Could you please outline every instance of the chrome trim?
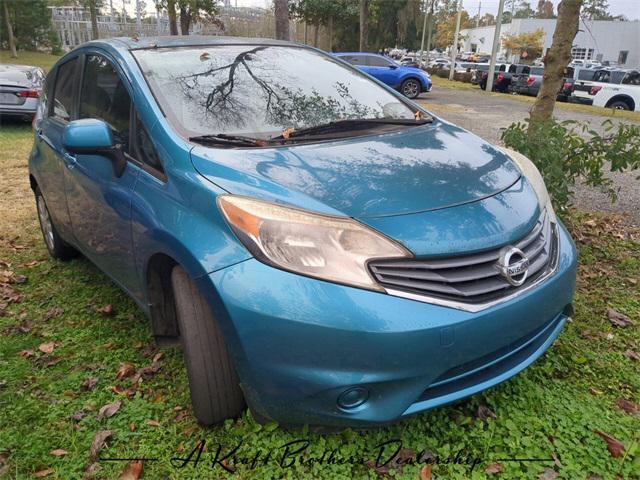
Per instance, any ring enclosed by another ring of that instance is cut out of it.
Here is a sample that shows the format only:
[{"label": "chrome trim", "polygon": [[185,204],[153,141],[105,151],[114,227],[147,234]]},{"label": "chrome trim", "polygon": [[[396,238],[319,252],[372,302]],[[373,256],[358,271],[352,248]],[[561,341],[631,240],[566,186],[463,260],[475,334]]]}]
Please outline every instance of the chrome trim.
[{"label": "chrome trim", "polygon": [[385,292],[390,295],[420,302],[452,308],[459,310],[475,313],[505,302],[513,299],[533,289],[552,276],[558,271],[560,243],[558,228],[556,223],[551,222],[552,233],[551,244],[551,248],[552,252],[550,262],[550,267],[532,283],[521,289],[517,290],[509,295],[505,296],[483,303],[468,303],[429,296],[416,294],[393,289],[385,289]]}]

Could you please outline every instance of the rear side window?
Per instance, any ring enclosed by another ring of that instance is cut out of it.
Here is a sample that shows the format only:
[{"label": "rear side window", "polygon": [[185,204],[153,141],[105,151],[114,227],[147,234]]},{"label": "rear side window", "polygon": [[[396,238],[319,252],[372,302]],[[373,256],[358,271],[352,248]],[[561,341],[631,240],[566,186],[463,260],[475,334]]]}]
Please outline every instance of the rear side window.
[{"label": "rear side window", "polygon": [[129,140],[131,101],[128,92],[120,77],[112,65],[105,57],[98,55],[88,55],[86,58],[80,99],[79,118],[96,118],[105,121],[112,129],[116,143],[120,144],[125,152],[129,152]]},{"label": "rear side window", "polygon": [[76,83],[76,79],[77,57],[59,66],[57,70],[54,92],[52,116],[65,122],[71,120],[73,109],[73,100]]},{"label": "rear side window", "polygon": [[367,59],[367,63],[369,66],[376,67],[389,67],[390,63],[385,59],[380,57],[372,56],[368,56]]}]

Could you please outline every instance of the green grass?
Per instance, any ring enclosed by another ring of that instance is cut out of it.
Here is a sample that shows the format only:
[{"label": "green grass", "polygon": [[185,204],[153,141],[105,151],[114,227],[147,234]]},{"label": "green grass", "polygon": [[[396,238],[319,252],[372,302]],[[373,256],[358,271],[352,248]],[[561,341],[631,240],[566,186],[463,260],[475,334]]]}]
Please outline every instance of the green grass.
[{"label": "green grass", "polygon": [[[89,464],[90,445],[97,431],[108,429],[114,433],[101,452],[107,457],[154,457],[160,461],[144,463],[143,478],[223,478],[221,466],[211,466],[207,452],[204,463],[179,469],[170,463],[172,457],[187,455],[201,438],[206,440],[210,454],[220,442],[226,451],[243,441],[240,455],[246,458],[271,451],[274,459],[253,469],[240,463],[237,478],[328,478],[332,479],[375,478],[376,474],[364,464],[297,465],[282,469],[277,462],[284,444],[303,437],[311,442],[304,459],[338,448],[339,457],[375,458],[378,443],[397,438],[412,451],[427,449],[444,460],[461,450],[483,462],[472,471],[467,465],[441,463],[433,467],[434,479],[478,479],[487,477],[485,466],[502,458],[558,458],[559,462],[501,462],[504,471],[495,478],[536,478],[546,468],[557,470],[561,479],[583,479],[595,474],[607,479],[638,479],[640,419],[615,407],[619,397],[640,403],[639,362],[622,355],[626,350],[640,351],[640,232],[627,229],[609,217],[589,217],[575,213],[570,223],[580,250],[580,270],[574,318],[551,349],[534,366],[501,385],[457,405],[438,408],[385,428],[365,432],[349,430],[324,437],[307,431],[287,432],[275,425],[259,426],[248,413],[217,428],[200,428],[191,414],[187,383],[179,349],[165,350],[160,372],[142,380],[130,397],[113,391],[135,387],[131,378],[117,379],[115,374],[123,361],[139,367],[150,365],[154,352],[148,321],[128,298],[88,261],[80,258],[67,263],[49,260],[39,233],[27,178],[26,159],[32,143],[29,126],[15,125],[0,129],[0,155],[3,171],[0,228],[0,280],[8,270],[27,277],[27,282],[8,285],[24,298],[8,306],[0,321],[0,470],[9,478],[26,478],[43,469],[54,470],[47,478],[65,479],[80,478]],[[608,433],[625,444],[626,456],[613,459],[596,430]],[[609,306],[629,316],[636,324],[623,329],[612,327],[605,314]],[[102,462],[94,478],[116,479],[127,463]],[[122,400],[122,409],[109,419],[96,419],[100,406]],[[417,479],[421,465],[408,465],[394,473],[395,478]],[[498,418],[480,422],[475,415],[479,405],[487,405]],[[99,379],[94,389],[84,392],[79,386],[89,376]],[[50,355],[38,351],[39,345],[53,341],[57,345]],[[110,304],[116,313],[107,317],[96,310]],[[49,453],[56,448],[69,452],[60,458]],[[62,314],[46,319],[55,308],[64,309]],[[71,416],[80,410],[86,415],[77,422]],[[19,353],[31,349],[35,355],[25,358]],[[15,330],[21,324],[31,329],[25,333]]]},{"label": "green grass", "polygon": [[[483,96],[491,96],[511,99],[515,101],[531,104],[535,102],[536,98],[524,95],[508,95],[497,92],[485,92],[476,85],[458,81],[451,81],[433,74],[431,77],[434,87],[439,88],[444,88],[468,91],[474,91]],[[640,122],[640,112],[622,111],[609,108],[595,107],[593,106],[562,102],[556,102],[556,108],[588,114],[606,117],[625,119]]]},{"label": "green grass", "polygon": [[18,50],[18,58],[12,58],[9,51],[5,50],[0,50],[0,63],[9,64],[20,64],[38,66],[42,68],[47,72],[55,63],[61,56],[57,56],[41,52]]}]

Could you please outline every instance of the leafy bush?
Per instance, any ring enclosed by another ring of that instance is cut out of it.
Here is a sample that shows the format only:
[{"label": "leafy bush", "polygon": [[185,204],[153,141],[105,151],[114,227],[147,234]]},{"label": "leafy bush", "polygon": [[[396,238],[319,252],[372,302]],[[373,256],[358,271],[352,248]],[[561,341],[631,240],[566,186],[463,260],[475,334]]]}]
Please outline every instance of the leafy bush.
[{"label": "leafy bush", "polygon": [[555,207],[561,212],[571,204],[575,183],[580,180],[588,185],[600,187],[614,202],[617,198],[618,191],[606,175],[607,171],[622,171],[640,169],[640,125],[619,123],[615,124],[610,120],[604,121],[601,126],[602,133],[592,129],[586,124],[570,120],[561,122],[553,121],[537,124],[535,128],[529,129],[528,121],[515,123],[509,126],[501,135],[506,146],[519,152],[531,159],[541,172]]}]

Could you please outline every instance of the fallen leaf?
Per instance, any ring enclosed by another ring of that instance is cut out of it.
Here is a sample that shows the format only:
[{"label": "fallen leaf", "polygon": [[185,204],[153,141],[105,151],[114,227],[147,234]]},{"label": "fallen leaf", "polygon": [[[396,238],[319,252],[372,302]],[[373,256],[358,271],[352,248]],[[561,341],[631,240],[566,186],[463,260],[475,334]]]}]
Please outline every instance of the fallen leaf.
[{"label": "fallen leaf", "polygon": [[72,415],[72,419],[76,421],[79,421],[86,416],[86,413],[84,411],[80,410],[78,411],[77,411]]},{"label": "fallen leaf", "polygon": [[607,308],[607,315],[610,322],[615,326],[621,328],[625,328],[633,323],[630,318],[623,314],[622,314],[611,308]]},{"label": "fallen leaf", "polygon": [[54,307],[46,312],[43,317],[43,321],[47,322],[48,321],[53,318],[60,316],[64,313],[64,309],[63,309],[59,307]]},{"label": "fallen leaf", "polygon": [[97,420],[101,420],[104,418],[110,418],[118,412],[122,405],[122,401],[118,400],[118,401],[108,404],[100,408],[97,416]]},{"label": "fallen leaf", "polygon": [[476,415],[477,418],[484,421],[488,419],[488,418],[497,419],[497,417],[494,412],[489,409],[490,408],[484,405],[480,405],[477,410]]},{"label": "fallen leaf", "polygon": [[624,453],[625,447],[623,443],[611,436],[601,431],[597,430],[594,432],[606,441],[608,450],[612,457],[619,458]]},{"label": "fallen leaf", "polygon": [[632,415],[640,412],[640,405],[636,404],[632,401],[621,398],[619,398],[616,403],[617,406],[624,411]]},{"label": "fallen leaf", "polygon": [[28,262],[24,265],[25,267],[30,268],[34,267],[40,264],[41,262],[37,260],[36,260]]},{"label": "fallen leaf", "polygon": [[200,61],[205,61],[209,59],[210,59],[210,54],[208,52],[204,52],[199,56]]},{"label": "fallen leaf", "polygon": [[141,474],[143,467],[143,461],[131,461],[127,466],[120,476],[120,480],[138,480]]},{"label": "fallen leaf", "polygon": [[556,471],[548,467],[543,470],[543,472],[538,476],[538,480],[553,480],[557,478],[558,474]]},{"label": "fallen leaf", "polygon": [[152,375],[158,372],[161,368],[161,364],[158,362],[153,362],[151,365],[141,368],[136,372],[132,380],[136,384],[140,378]]},{"label": "fallen leaf", "polygon": [[556,452],[552,452],[552,454],[551,454],[554,461],[554,463],[558,468],[562,468],[562,462],[561,464],[559,457],[554,453]]},{"label": "fallen leaf", "polygon": [[90,377],[88,378],[87,378],[81,383],[80,388],[83,391],[89,391],[93,389],[96,385],[98,381],[98,379],[94,377]]},{"label": "fallen leaf", "polygon": [[634,360],[640,360],[640,355],[636,352],[630,349],[623,352],[623,356],[624,356],[627,358]]},{"label": "fallen leaf", "polygon": [[55,472],[54,471],[53,469],[44,469],[33,473],[34,477],[41,478],[45,477]]},{"label": "fallen leaf", "polygon": [[35,354],[36,353],[32,350],[23,350],[19,352],[19,355],[24,358],[29,358],[34,356]]},{"label": "fallen leaf", "polygon": [[92,463],[85,469],[83,479],[89,479],[91,478],[97,473],[101,470],[101,466],[97,463]]},{"label": "fallen leaf", "polygon": [[97,309],[95,310],[105,316],[111,316],[115,313],[114,308],[111,304],[109,304],[102,307],[95,308]]},{"label": "fallen leaf", "polygon": [[90,456],[90,460],[92,463],[96,461],[99,452],[104,445],[107,439],[109,439],[113,435],[111,431],[107,430],[102,430],[96,434],[92,443],[91,447]]},{"label": "fallen leaf", "polygon": [[163,352],[159,352],[153,357],[152,361],[155,363],[159,362],[164,357],[164,353]]},{"label": "fallen leaf", "polygon": [[149,420],[145,423],[150,426],[159,427],[160,425],[160,423],[158,421],[154,420]]},{"label": "fallen leaf", "polygon": [[432,478],[432,465],[428,464],[428,465],[423,466],[420,472],[420,480],[431,480]]},{"label": "fallen leaf", "polygon": [[130,422],[128,425],[128,429],[132,432],[136,431],[136,426],[134,422]]},{"label": "fallen leaf", "polygon": [[589,387],[589,390],[591,394],[596,395],[602,395],[604,392],[593,387]]},{"label": "fallen leaf", "polygon": [[488,474],[495,474],[501,472],[503,468],[501,464],[499,463],[492,463],[486,467],[485,472]]},{"label": "fallen leaf", "polygon": [[56,342],[45,342],[47,343],[42,343],[38,348],[38,350],[44,353],[49,354],[53,352],[56,346]]},{"label": "fallen leaf", "polygon": [[118,379],[122,379],[130,376],[134,374],[135,370],[135,366],[133,364],[126,362],[123,363],[121,363],[116,375],[117,380]]},{"label": "fallen leaf", "polygon": [[51,451],[50,454],[57,457],[61,457],[67,455],[68,453],[66,450],[62,449],[55,449]]}]

